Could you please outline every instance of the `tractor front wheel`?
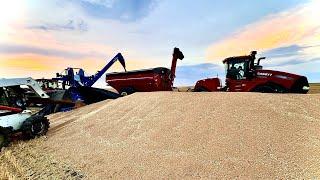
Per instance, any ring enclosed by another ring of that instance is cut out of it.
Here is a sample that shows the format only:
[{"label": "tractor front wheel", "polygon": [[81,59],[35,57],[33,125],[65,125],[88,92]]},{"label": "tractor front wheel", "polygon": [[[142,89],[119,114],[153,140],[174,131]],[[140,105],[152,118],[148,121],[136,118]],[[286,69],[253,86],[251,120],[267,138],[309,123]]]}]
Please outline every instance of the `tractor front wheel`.
[{"label": "tractor front wheel", "polygon": [[260,87],[256,87],[253,91],[253,92],[268,93],[274,93],[275,91],[272,87],[268,86],[258,86]]},{"label": "tractor front wheel", "polygon": [[8,135],[4,133],[0,133],[0,153],[3,146],[4,147],[8,146],[10,142],[9,139]]}]

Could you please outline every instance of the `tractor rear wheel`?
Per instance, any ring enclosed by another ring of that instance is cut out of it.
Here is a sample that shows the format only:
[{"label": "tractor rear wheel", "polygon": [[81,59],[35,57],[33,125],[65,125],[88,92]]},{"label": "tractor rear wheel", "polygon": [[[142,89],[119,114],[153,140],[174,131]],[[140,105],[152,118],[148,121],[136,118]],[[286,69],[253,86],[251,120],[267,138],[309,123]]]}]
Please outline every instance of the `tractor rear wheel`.
[{"label": "tractor rear wheel", "polygon": [[4,133],[0,133],[0,153],[3,146],[4,147],[8,146],[10,142],[9,139],[8,135]]},{"label": "tractor rear wheel", "polygon": [[272,86],[272,87],[275,93],[286,93],[289,91],[287,89],[279,85],[275,84],[273,85]]},{"label": "tractor rear wheel", "polygon": [[42,116],[33,116],[29,118],[23,123],[22,130],[23,133],[25,138],[30,139],[32,139],[36,137],[41,136],[46,134],[49,128],[49,124],[50,124],[47,118]]}]

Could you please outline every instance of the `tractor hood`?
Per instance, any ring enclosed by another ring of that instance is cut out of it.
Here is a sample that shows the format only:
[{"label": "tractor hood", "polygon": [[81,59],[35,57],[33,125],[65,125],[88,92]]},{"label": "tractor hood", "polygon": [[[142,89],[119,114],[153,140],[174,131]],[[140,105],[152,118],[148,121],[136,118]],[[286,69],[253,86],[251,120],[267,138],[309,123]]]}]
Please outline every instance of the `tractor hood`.
[{"label": "tractor hood", "polygon": [[268,70],[262,69],[264,70],[256,70],[256,74],[257,76],[266,77],[274,77],[282,79],[294,80],[303,76],[295,74],[279,71],[272,70]]},{"label": "tractor hood", "polygon": [[285,72],[280,71],[268,70],[256,70],[256,74],[257,78],[263,78],[268,79],[268,81],[273,83],[278,84],[282,86],[288,90],[289,92],[296,93],[304,93],[308,92],[309,88],[309,84],[307,78],[304,76],[299,75]]}]

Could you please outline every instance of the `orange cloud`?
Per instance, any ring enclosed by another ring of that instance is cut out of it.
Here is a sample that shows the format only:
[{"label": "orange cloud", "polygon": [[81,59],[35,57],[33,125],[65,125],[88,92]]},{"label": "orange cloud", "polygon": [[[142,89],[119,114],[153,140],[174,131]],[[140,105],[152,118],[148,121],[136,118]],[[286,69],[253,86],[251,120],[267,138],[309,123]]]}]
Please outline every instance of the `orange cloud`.
[{"label": "orange cloud", "polygon": [[253,50],[263,51],[283,46],[287,46],[293,44],[320,43],[320,39],[313,39],[310,37],[315,37],[320,35],[320,13],[317,11],[320,6],[320,1],[315,0],[308,3],[294,8],[284,12],[269,16],[255,23],[246,26],[230,36],[219,41],[209,46],[206,52],[207,59],[212,60],[219,60],[231,56],[248,54]]},{"label": "orange cloud", "polygon": [[[89,74],[93,74],[99,70],[107,64],[112,57],[106,59],[86,58],[74,60],[70,59],[32,54],[18,54],[16,55],[0,55],[0,77],[7,77],[8,75],[18,77],[27,77],[40,78],[44,77],[46,78],[50,78],[54,77],[56,72],[62,72],[65,68],[69,67],[82,68]],[[141,60],[135,60],[129,57],[125,58],[128,70],[150,67],[154,67],[153,61]],[[108,71],[109,72],[123,71],[123,69],[120,64],[121,63],[116,62]]]},{"label": "orange cloud", "polygon": [[0,59],[0,63],[2,68],[13,68],[31,70],[48,70],[52,68],[52,67],[49,62],[55,61],[53,60],[55,59],[48,57],[29,54],[24,54],[26,55],[22,55],[14,56],[16,55],[10,56],[1,56]]},{"label": "orange cloud", "polygon": [[[26,28],[25,17],[21,17],[9,23],[6,23],[6,28],[0,29],[0,43],[5,44],[22,47],[37,48],[41,49],[44,53],[37,53],[37,51],[25,51],[28,53],[19,52],[15,53],[13,52],[0,54],[0,77],[13,77],[30,76],[36,78],[50,78],[54,76],[56,72],[60,72],[67,67],[79,67],[85,69],[90,75],[101,69],[118,51],[116,48],[102,43],[91,41],[90,43],[90,34],[80,34],[83,35],[79,40],[79,34],[75,34],[74,32],[65,32],[45,31]],[[130,70],[150,67],[154,67],[156,65],[156,61],[147,58],[131,50],[127,49],[123,51],[124,58],[126,59],[127,69]],[[74,56],[75,58],[63,54],[55,55],[54,51],[58,52],[75,53],[79,52],[79,56],[83,53],[85,57]],[[122,71],[122,68],[118,62],[107,72],[116,71]],[[171,62],[169,56],[168,61]]]},{"label": "orange cloud", "polygon": [[2,44],[16,45],[21,46],[44,49],[59,51],[74,53],[85,54],[100,55],[111,55],[117,51],[111,46],[104,44],[93,42],[87,41],[82,40],[85,39],[90,39],[84,33],[82,38],[78,38],[79,34],[75,34],[68,32],[64,32],[46,31],[35,29],[30,29],[26,28],[25,20],[22,18],[6,25],[6,30],[4,31],[0,30],[0,40]]},{"label": "orange cloud", "polygon": [[23,54],[21,55],[1,55],[0,58],[0,77],[4,78],[19,77],[31,77],[38,78],[47,77],[51,75],[51,74],[54,75],[54,72],[60,68],[52,63],[52,62],[59,61],[63,61],[50,57],[42,56],[30,54]]}]

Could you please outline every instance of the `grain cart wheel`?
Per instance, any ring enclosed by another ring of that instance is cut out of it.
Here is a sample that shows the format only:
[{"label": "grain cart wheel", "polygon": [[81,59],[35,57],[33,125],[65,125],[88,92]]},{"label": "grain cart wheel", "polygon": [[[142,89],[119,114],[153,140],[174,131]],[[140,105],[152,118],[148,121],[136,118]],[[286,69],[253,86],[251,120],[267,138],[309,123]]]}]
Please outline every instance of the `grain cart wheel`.
[{"label": "grain cart wheel", "polygon": [[22,130],[23,134],[26,139],[32,139],[38,136],[41,136],[46,134],[49,128],[49,124],[50,124],[47,118],[39,115],[36,115],[29,118],[24,122],[22,126]]},{"label": "grain cart wheel", "polygon": [[195,91],[198,92],[209,92],[206,88],[202,87],[200,87]]},{"label": "grain cart wheel", "polygon": [[0,132],[0,153],[3,146],[4,147],[8,146],[10,142],[9,139],[8,134],[7,134]]},{"label": "grain cart wheel", "polygon": [[129,88],[124,88],[120,91],[120,95],[122,96],[126,96],[134,93],[136,91],[132,88],[128,87]]}]

